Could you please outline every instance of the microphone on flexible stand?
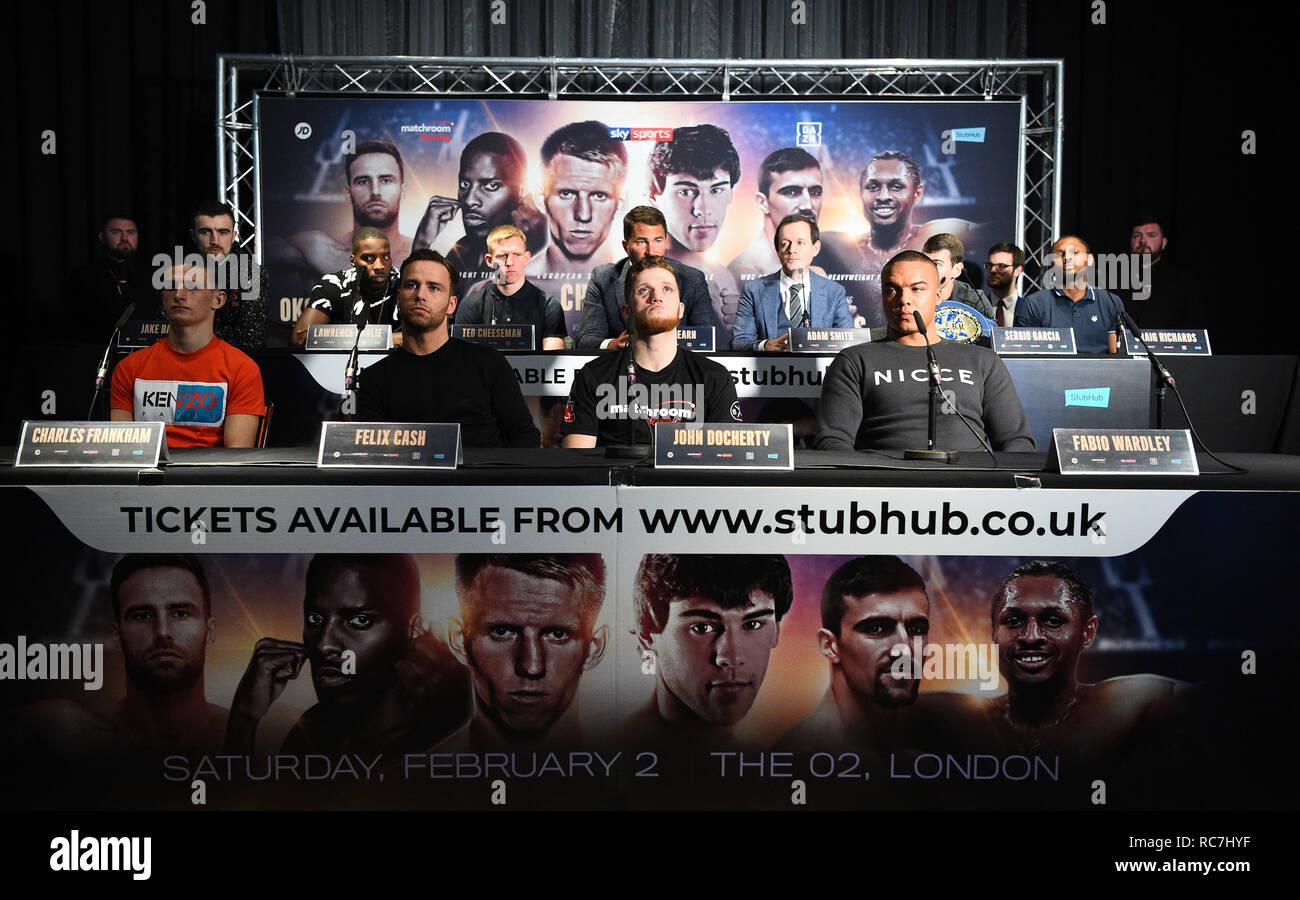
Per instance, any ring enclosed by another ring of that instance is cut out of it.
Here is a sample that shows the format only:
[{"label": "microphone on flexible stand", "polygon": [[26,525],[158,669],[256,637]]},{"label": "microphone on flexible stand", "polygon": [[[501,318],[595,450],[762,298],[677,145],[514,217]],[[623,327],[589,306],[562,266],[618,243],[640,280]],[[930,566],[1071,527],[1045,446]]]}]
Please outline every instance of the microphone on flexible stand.
[{"label": "microphone on flexible stand", "polygon": [[927,440],[927,448],[923,450],[917,449],[905,450],[904,459],[941,461],[949,464],[958,460],[958,451],[936,449],[937,414],[939,399],[941,395],[941,372],[929,339],[926,324],[919,311],[914,310],[913,315],[916,327],[925,340],[926,353],[930,375],[929,382]]},{"label": "microphone on flexible stand", "polygon": [[120,330],[130,318],[135,309],[135,302],[127,303],[127,305],[114,325],[97,370],[94,389],[87,419],[92,421],[97,401],[107,382],[109,359],[117,341]]}]

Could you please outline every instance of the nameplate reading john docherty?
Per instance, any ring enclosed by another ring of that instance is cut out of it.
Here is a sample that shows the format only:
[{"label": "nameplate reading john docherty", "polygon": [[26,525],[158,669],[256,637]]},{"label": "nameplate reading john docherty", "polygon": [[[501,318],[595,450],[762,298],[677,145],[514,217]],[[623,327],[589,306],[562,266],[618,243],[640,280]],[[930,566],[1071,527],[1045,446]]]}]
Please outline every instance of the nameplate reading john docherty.
[{"label": "nameplate reading john docherty", "polygon": [[659,423],[654,426],[656,468],[722,469],[793,469],[793,447],[792,426],[788,424],[693,424]]}]

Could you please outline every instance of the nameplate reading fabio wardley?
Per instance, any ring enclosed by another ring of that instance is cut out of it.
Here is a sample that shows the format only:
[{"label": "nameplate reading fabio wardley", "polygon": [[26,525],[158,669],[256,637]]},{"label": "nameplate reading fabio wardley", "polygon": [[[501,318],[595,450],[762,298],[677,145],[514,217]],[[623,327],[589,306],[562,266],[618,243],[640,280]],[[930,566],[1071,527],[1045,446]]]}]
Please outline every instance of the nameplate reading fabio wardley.
[{"label": "nameplate reading fabio wardley", "polygon": [[1172,474],[1191,475],[1198,474],[1198,465],[1189,430],[1159,429],[1106,429],[1058,428],[1053,430],[1053,444],[1049,458],[1049,469],[1058,462],[1061,474]]}]

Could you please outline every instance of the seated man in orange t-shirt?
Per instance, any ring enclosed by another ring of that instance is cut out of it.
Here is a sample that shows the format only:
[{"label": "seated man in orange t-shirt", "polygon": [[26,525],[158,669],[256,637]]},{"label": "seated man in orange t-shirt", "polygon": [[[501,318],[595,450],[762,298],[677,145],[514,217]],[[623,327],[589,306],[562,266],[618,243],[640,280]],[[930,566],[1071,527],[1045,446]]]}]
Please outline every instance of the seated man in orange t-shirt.
[{"label": "seated man in orange t-shirt", "polygon": [[167,338],[131,354],[117,365],[112,378],[111,417],[113,421],[165,421],[168,447],[253,447],[264,408],[263,386],[259,368],[249,356],[214,335],[214,314],[226,301],[226,291],[208,287],[204,268],[173,268],[161,297],[171,327]]}]

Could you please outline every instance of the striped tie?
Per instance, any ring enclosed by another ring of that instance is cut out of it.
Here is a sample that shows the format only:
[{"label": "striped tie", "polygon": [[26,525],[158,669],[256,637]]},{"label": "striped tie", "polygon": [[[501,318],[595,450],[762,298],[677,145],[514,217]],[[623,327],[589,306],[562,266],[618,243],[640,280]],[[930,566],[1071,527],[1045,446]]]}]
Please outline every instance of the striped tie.
[{"label": "striped tie", "polygon": [[789,307],[789,317],[791,326],[796,328],[801,327],[804,311],[803,304],[800,296],[802,285],[801,283],[791,283],[789,290],[790,294]]}]

